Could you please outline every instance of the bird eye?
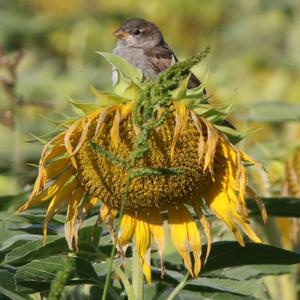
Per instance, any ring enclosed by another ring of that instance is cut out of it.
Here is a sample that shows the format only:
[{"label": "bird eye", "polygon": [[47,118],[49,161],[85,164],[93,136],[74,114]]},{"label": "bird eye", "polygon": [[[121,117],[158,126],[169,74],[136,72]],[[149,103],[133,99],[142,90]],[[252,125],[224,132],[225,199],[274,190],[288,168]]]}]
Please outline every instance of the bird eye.
[{"label": "bird eye", "polygon": [[138,35],[142,32],[138,29],[137,29],[133,31],[134,36],[135,35]]}]

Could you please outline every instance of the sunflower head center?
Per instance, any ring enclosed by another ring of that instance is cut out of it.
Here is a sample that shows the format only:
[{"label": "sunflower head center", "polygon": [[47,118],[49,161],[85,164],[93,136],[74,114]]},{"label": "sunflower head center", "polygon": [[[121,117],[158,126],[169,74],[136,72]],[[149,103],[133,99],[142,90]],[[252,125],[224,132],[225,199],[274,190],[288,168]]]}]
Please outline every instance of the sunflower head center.
[{"label": "sunflower head center", "polygon": [[[129,192],[124,208],[134,210],[144,208],[158,208],[163,209],[169,205],[175,205],[189,202],[200,190],[204,186],[209,174],[203,171],[203,163],[198,161],[198,149],[199,133],[193,122],[189,119],[177,140],[173,156],[170,151],[174,133],[175,119],[174,114],[170,113],[169,117],[159,128],[152,130],[148,138],[149,150],[146,155],[135,163],[133,170],[138,176],[133,177],[130,182]],[[95,150],[88,141],[92,141],[121,161],[127,161],[132,153],[137,135],[130,113],[116,125],[116,110],[107,115],[101,129],[97,128],[97,120],[89,126],[87,139],[75,157],[78,164],[78,174],[81,182],[91,195],[97,197],[114,208],[120,208],[122,195],[124,191],[128,175],[126,167],[120,163]],[[161,169],[172,170],[184,170],[178,175],[155,175],[151,175],[153,170]]]}]

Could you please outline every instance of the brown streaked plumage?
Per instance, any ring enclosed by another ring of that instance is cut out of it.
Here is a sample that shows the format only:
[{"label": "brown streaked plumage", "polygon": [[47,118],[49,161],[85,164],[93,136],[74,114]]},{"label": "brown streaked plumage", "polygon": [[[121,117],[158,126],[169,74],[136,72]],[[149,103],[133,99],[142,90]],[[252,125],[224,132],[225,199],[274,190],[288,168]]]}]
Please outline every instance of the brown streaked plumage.
[{"label": "brown streaked plumage", "polygon": [[[154,80],[160,72],[166,69],[173,63],[179,61],[172,50],[164,40],[162,33],[154,23],[138,18],[136,19],[131,19],[123,23],[113,34],[119,39],[113,53],[122,57],[132,64],[141,69],[145,77],[149,77]],[[199,86],[201,83],[195,75],[192,73],[188,84],[188,88],[193,88]],[[113,82],[116,79],[113,74]]]}]

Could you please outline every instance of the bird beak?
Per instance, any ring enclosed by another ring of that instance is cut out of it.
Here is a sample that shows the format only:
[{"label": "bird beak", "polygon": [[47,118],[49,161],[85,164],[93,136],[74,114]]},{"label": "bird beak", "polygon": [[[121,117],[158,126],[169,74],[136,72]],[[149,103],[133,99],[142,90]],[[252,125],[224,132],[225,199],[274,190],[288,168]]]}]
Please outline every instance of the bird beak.
[{"label": "bird beak", "polygon": [[117,30],[112,33],[117,37],[117,38],[122,40],[127,38],[128,37],[128,33],[121,29],[117,29]]}]

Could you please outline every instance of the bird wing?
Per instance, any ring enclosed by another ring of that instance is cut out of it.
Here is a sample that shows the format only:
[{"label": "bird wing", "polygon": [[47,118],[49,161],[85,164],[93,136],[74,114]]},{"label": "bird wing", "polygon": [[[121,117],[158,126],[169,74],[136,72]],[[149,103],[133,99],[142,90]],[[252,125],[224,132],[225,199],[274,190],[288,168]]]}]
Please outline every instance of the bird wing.
[{"label": "bird wing", "polygon": [[173,54],[171,50],[163,44],[162,44],[155,47],[147,48],[144,51],[148,59],[148,62],[155,72],[157,74],[163,71],[169,67],[171,66],[173,58]]}]

